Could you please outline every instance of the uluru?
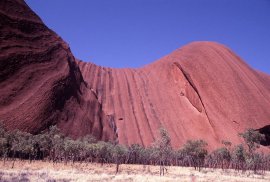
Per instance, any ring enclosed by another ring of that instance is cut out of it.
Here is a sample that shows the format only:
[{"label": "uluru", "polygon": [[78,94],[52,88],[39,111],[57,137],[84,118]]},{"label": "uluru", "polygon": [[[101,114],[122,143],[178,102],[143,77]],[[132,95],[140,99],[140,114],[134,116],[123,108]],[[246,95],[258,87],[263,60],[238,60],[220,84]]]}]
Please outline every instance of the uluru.
[{"label": "uluru", "polygon": [[53,125],[57,125],[64,134],[73,138],[77,138],[89,134],[93,135],[100,140],[108,141],[113,140],[125,145],[136,144],[148,146],[159,136],[158,129],[163,126],[171,136],[173,146],[178,147],[182,145],[189,139],[202,139],[208,142],[210,148],[215,148],[220,145],[222,140],[229,140],[236,144],[242,142],[238,134],[248,128],[252,128],[269,136],[270,120],[270,76],[252,68],[227,47],[219,43],[203,41],[190,43],[180,48],[152,63],[140,68],[112,68],[100,66],[77,59],[73,55],[67,43],[53,31],[49,29],[23,0],[1,0],[0,6],[0,119],[8,130],[19,129],[33,134],[37,134]]}]

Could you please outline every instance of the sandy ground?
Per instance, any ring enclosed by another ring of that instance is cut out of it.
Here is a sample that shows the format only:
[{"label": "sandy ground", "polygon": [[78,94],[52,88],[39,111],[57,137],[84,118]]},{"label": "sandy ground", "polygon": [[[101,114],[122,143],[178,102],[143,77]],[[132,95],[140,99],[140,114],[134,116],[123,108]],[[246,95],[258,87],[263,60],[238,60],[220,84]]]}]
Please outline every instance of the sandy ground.
[{"label": "sandy ground", "polygon": [[11,167],[13,163],[8,162],[4,165],[2,160],[0,163],[0,182],[15,181],[25,182],[29,181],[48,182],[52,182],[56,181],[63,182],[75,181],[79,182],[94,181],[136,181],[140,182],[145,181],[189,181],[227,181],[243,181],[247,182],[270,181],[270,171],[262,175],[255,174],[252,172],[247,172],[243,173],[232,170],[223,171],[218,169],[204,169],[200,172],[196,171],[192,168],[180,167],[168,167],[165,176],[159,177],[159,166],[127,165],[121,165],[119,174],[115,174],[115,165],[111,165],[89,164],[84,163],[80,164],[77,163],[73,165],[71,164],[66,165],[62,164],[54,164],[46,162],[37,161],[30,164],[28,161],[22,161],[16,162],[13,170]]}]

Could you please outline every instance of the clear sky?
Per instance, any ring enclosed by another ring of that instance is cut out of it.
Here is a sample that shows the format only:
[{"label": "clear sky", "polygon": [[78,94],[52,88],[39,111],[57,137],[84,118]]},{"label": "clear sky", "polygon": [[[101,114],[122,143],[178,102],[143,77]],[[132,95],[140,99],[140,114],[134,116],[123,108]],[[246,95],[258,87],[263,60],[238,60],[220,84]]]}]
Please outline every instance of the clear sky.
[{"label": "clear sky", "polygon": [[78,58],[85,61],[90,61],[102,66],[107,66],[116,68],[127,67],[141,67],[154,61],[182,46],[190,42],[203,40],[210,41],[215,41],[224,44],[229,47],[249,64],[254,68],[270,74],[270,0],[26,0],[29,6],[41,17],[45,24],[59,35],[69,44],[74,55]]}]

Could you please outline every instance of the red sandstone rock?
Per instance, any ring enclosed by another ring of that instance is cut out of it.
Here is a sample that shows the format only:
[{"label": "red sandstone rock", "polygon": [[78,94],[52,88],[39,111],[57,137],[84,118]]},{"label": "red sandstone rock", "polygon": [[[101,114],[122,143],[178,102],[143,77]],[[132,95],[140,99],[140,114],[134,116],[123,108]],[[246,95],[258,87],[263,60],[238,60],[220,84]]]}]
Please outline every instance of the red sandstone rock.
[{"label": "red sandstone rock", "polygon": [[217,43],[209,42],[195,42],[181,48],[153,63],[139,69],[114,69],[98,66],[94,64],[75,60],[67,44],[58,36],[44,25],[23,1],[4,0],[0,1],[0,41],[0,118],[9,129],[18,129],[34,133],[37,133],[56,123],[63,132],[73,137],[77,137],[92,133],[101,140],[114,140],[118,137],[119,142],[128,145],[134,143],[149,145],[158,135],[158,128],[162,126],[166,128],[171,136],[174,147],[182,145],[187,139],[205,139],[212,149],[220,144],[222,140],[229,140],[235,143],[241,142],[237,134],[247,128],[253,128],[258,129],[270,124],[270,76],[252,69],[226,47]]},{"label": "red sandstone rock", "polygon": [[0,32],[1,37],[0,52],[0,118],[9,129],[15,129],[15,128],[33,133],[37,133],[47,128],[51,125],[56,124],[66,133],[74,137],[85,135],[90,133],[94,134],[97,138],[105,140],[116,138],[113,129],[107,121],[101,105],[98,101],[94,92],[90,90],[83,78],[80,70],[67,44],[58,36],[44,25],[42,21],[37,17],[23,1],[3,0],[0,3],[0,21],[1,25]]}]

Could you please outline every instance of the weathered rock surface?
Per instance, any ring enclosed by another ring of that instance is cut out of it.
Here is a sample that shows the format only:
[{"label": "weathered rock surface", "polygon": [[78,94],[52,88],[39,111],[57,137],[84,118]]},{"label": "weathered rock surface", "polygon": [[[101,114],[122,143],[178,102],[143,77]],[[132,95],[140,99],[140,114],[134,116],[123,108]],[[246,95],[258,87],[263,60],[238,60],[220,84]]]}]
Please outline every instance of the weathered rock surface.
[{"label": "weathered rock surface", "polygon": [[106,115],[104,114],[101,103],[99,103],[94,92],[89,89],[84,81],[79,68],[67,44],[58,36],[44,25],[40,18],[35,15],[23,1],[4,0],[0,2],[0,21],[1,25],[0,32],[1,37],[0,52],[0,118],[9,129],[17,128],[28,132],[37,133],[53,124],[57,124],[64,132],[75,137],[91,133],[93,133],[97,138],[106,140],[116,138],[113,130],[108,123],[104,123]]},{"label": "weathered rock surface", "polygon": [[195,42],[181,48],[153,63],[139,69],[115,69],[103,67],[77,60],[73,56],[67,44],[58,36],[44,25],[42,21],[30,9],[22,0],[1,0],[0,6],[0,118],[9,129],[18,129],[34,133],[37,133],[56,123],[63,132],[73,137],[78,137],[90,133],[103,140],[118,140],[123,144],[137,143],[148,146],[158,135],[158,130],[162,125],[169,131],[174,146],[178,147],[188,139],[205,139],[212,148],[220,144],[221,140],[229,140],[235,143],[241,142],[237,134],[247,128],[253,128],[258,129],[270,124],[270,76],[252,69],[229,49],[217,43],[209,42]]}]

